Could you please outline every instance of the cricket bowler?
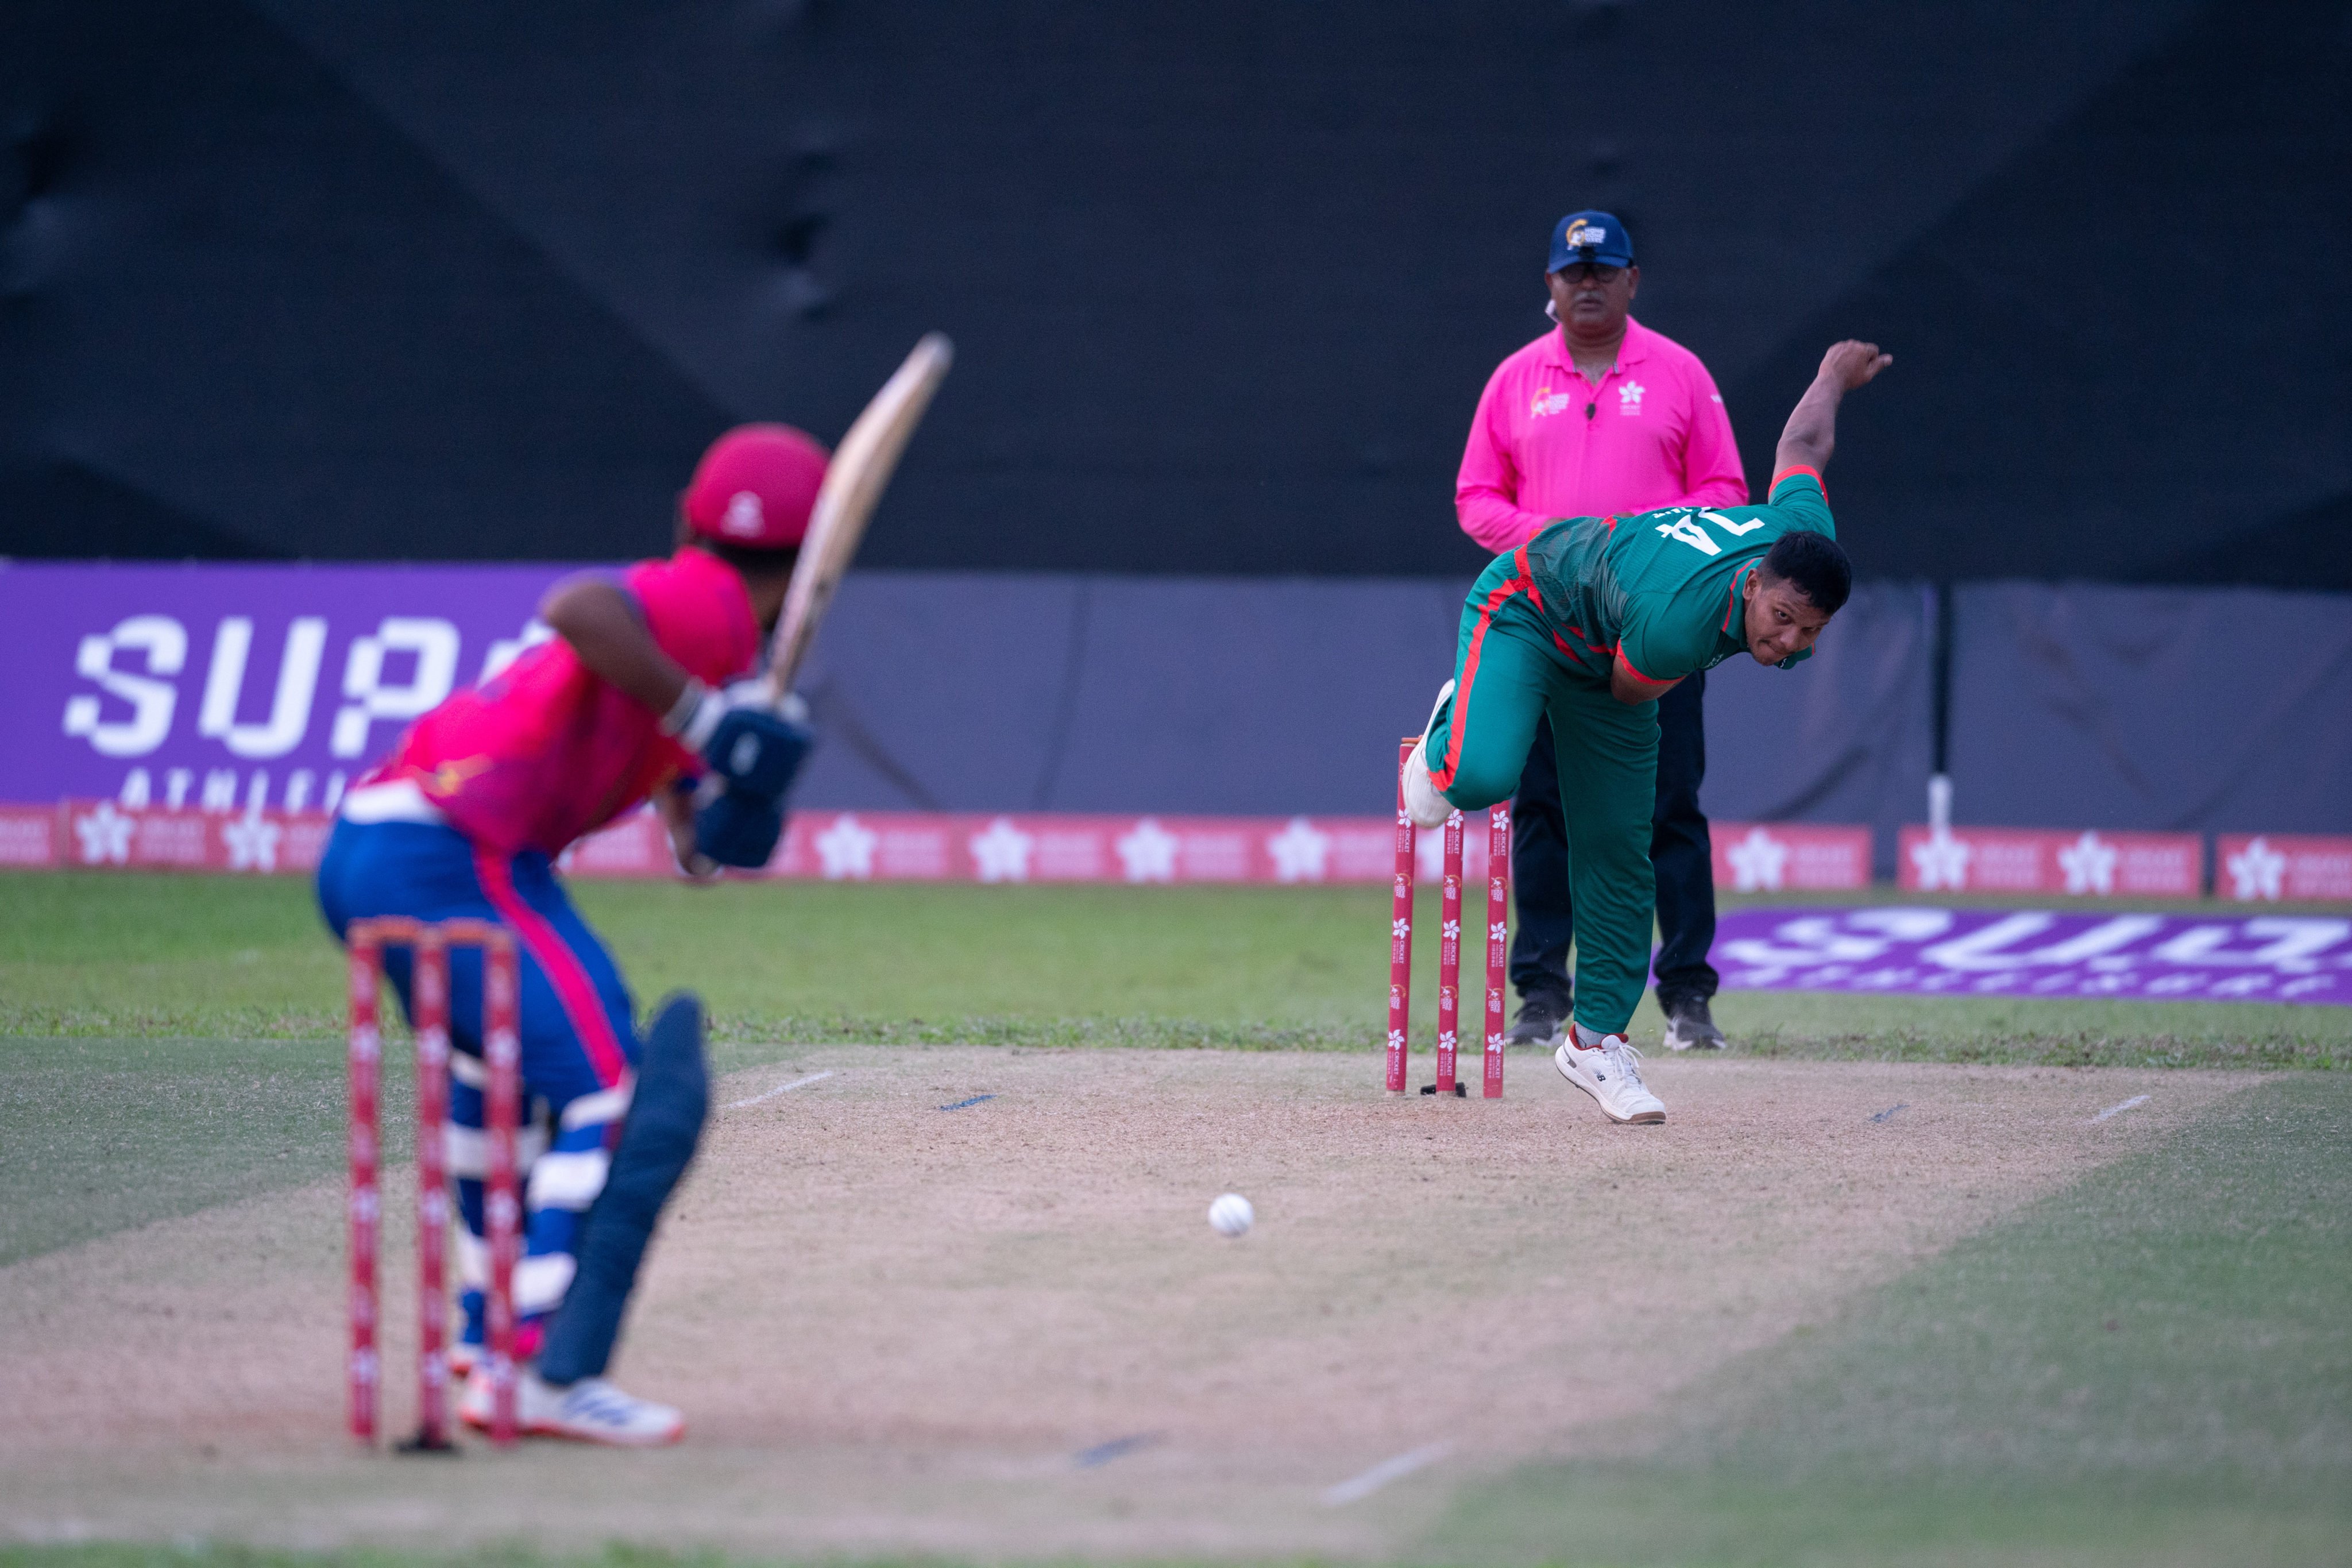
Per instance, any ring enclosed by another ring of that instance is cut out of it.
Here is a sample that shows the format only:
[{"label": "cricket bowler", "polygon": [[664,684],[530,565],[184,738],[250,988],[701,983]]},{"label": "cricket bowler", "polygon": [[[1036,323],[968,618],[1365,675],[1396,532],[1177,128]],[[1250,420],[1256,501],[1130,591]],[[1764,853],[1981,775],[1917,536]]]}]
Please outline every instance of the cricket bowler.
[{"label": "cricket bowler", "polygon": [[[604,1378],[651,1227],[694,1153],[709,1105],[700,1005],[688,994],[667,1001],[640,1039],[630,994],[612,958],[572,906],[552,866],[568,845],[651,799],[682,869],[705,878],[722,866],[761,867],[782,835],[783,802],[812,738],[750,674],[780,614],[828,457],[801,431],[768,424],[730,430],[705,453],[681,500],[676,552],[611,576],[582,574],[551,588],[539,613],[555,636],[419,719],[343,799],[316,879],[320,909],[339,940],[364,916],[488,919],[512,931],[520,955],[524,1252],[514,1274],[519,1425],[523,1432],[627,1446],[676,1442],[685,1428],[679,1411],[623,1393]],[[478,1428],[491,1416],[485,1324],[483,969],[478,949],[450,952],[451,1113],[447,1162],[458,1187],[463,1327],[451,1363],[467,1380],[458,1415]],[[386,952],[384,968],[408,1008],[412,967],[405,949]]]},{"label": "cricket bowler", "polygon": [[1626,1031],[1648,976],[1655,886],[1650,854],[1658,738],[1657,699],[1681,680],[1745,650],[1760,663],[1787,669],[1801,660],[1851,592],[1851,564],[1838,543],[1821,475],[1832,449],[1838,404],[1893,362],[1874,345],[1848,340],[1832,346],[1781,434],[1765,505],[1673,508],[1630,515],[1561,519],[1492,563],[1475,583],[1460,620],[1456,667],[1402,777],[1407,816],[1423,828],[1507,798],[1515,791],[1540,717],[1553,730],[1578,924],[1574,1018],[1554,1057],[1559,1071],[1617,1123],[1663,1123],[1664,1106],[1643,1084]]}]

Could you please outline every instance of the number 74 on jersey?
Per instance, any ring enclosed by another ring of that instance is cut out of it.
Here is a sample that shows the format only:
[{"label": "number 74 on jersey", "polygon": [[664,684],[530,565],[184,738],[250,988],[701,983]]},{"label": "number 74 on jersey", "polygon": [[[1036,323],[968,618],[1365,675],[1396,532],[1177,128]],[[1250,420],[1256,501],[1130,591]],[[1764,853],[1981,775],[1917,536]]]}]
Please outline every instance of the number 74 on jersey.
[{"label": "number 74 on jersey", "polygon": [[1714,523],[1733,536],[1740,536],[1762,527],[1765,520],[1759,517],[1742,523],[1712,510],[1701,510],[1691,515],[1678,516],[1667,522],[1657,525],[1658,532],[1695,547],[1709,557],[1719,554],[1722,547],[1694,517]]}]

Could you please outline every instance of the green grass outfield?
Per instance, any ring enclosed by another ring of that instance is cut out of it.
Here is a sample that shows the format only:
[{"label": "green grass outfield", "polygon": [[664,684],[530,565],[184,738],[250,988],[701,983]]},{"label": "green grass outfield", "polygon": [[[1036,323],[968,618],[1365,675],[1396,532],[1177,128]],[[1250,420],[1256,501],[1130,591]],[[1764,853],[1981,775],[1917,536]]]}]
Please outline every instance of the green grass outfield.
[{"label": "green grass outfield", "polygon": [[[574,894],[646,1002],[676,986],[703,994],[722,1044],[810,1040],[1377,1049],[1386,1026],[1386,888],[1184,888],[739,883],[704,889],[667,882],[579,882]],[[79,872],[0,873],[0,1037],[321,1039],[342,1029],[340,959],[314,913],[305,880]],[[2242,1004],[1748,993],[1720,997],[1717,1015],[1746,1048],[1764,1056],[2106,1066],[2352,1067],[2352,1008]],[[1418,943],[1417,1034],[1431,1037],[1436,943]],[[1663,1026],[1646,1002],[1635,1035]],[[1478,975],[1466,974],[1465,1005],[1476,1005]]]},{"label": "green grass outfield", "polygon": [[[1410,1562],[1626,1564],[2352,1563],[2352,1008],[1733,994],[1717,1012],[1748,1050],[1812,1058],[2320,1068],[2273,1074],[2157,1147],[2126,1157],[1871,1290],[1833,1321],[1784,1336],[1569,1463],[1538,1466],[1463,1490],[1403,1555]],[[712,1000],[723,1068],[772,1060],[769,1042],[822,1038],[1363,1049],[1369,1076],[1381,1026],[1383,889],[1252,889],[751,885],[709,889],[606,882],[578,891],[645,997],[690,984]],[[44,873],[0,877],[0,1264],[265,1190],[331,1178],[341,1152],[340,966],[298,880]],[[0,1543],[0,1568],[285,1568],[331,1561],[397,1568],[440,1559],[383,1551],[307,1556],[187,1541],[173,1546]],[[617,1568],[716,1561],[621,1546],[600,1559],[541,1559],[522,1551],[465,1554],[461,1563],[602,1562]],[[1596,1353],[1641,1323],[1594,1323]],[[1444,1354],[1477,1353],[1470,1324]]]}]

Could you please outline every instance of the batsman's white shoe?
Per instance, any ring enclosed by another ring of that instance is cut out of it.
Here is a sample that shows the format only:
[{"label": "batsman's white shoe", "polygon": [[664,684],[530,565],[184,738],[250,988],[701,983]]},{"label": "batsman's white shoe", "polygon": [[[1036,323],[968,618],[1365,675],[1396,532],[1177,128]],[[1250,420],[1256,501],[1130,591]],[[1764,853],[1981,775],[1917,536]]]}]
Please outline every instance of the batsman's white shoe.
[{"label": "batsman's white shoe", "polygon": [[467,1368],[457,1404],[457,1415],[462,1424],[487,1431],[490,1424],[492,1395],[488,1366],[478,1360]]},{"label": "batsman's white shoe", "polygon": [[483,1356],[483,1349],[481,1345],[460,1339],[450,1343],[446,1352],[446,1360],[449,1374],[455,1380],[463,1381],[469,1378]]},{"label": "batsman's white shoe", "polygon": [[1665,1107],[1643,1083],[1638,1066],[1639,1054],[1622,1034],[1591,1037],[1596,1043],[1582,1043],[1591,1032],[1570,1024],[1568,1037],[1554,1053],[1555,1065],[1568,1081],[1592,1096],[1608,1119],[1620,1124],[1662,1124],[1665,1120]]},{"label": "batsman's white shoe", "polygon": [[1426,740],[1436,716],[1454,689],[1454,682],[1449,679],[1441,690],[1418,742],[1404,763],[1402,775],[1405,815],[1418,828],[1443,827],[1455,808],[1435,787],[1426,763]]},{"label": "batsman's white shoe", "polygon": [[[658,1447],[677,1442],[684,1436],[685,1419],[677,1409],[628,1394],[603,1378],[587,1378],[562,1388],[546,1383],[530,1371],[524,1371],[517,1378],[517,1425],[522,1435],[552,1436],[623,1447]],[[459,1404],[459,1416],[469,1426],[487,1430],[491,1417],[491,1389],[486,1367],[469,1378]]]}]

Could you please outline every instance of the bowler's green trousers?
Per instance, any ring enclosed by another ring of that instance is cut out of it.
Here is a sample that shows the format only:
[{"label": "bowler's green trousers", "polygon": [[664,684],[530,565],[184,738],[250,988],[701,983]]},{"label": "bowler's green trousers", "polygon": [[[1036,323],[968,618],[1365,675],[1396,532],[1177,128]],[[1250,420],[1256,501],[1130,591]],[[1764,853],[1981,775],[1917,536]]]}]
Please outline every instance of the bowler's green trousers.
[{"label": "bowler's green trousers", "polygon": [[1630,706],[1611,696],[1607,676],[1610,651],[1566,643],[1535,606],[1535,591],[1517,556],[1506,554],[1491,563],[1473,589],[1460,622],[1454,690],[1428,736],[1426,757],[1437,788],[1460,810],[1479,809],[1511,797],[1532,743],[1538,716],[1549,713],[1555,742],[1576,921],[1575,1019],[1589,1028],[1607,1035],[1624,1032],[1648,980],[1656,885],[1650,858],[1659,729],[1654,700]]}]

